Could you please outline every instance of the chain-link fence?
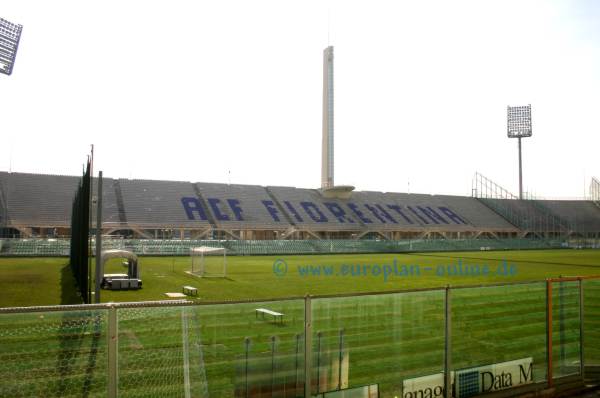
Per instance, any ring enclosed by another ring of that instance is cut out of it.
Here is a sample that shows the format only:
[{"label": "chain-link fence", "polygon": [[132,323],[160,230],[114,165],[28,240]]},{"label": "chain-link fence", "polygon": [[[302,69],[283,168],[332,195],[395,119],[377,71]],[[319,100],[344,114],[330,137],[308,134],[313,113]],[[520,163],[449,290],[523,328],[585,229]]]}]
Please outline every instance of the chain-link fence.
[{"label": "chain-link fence", "polygon": [[[303,254],[384,253],[450,251],[545,249],[573,247],[600,247],[600,241],[593,239],[559,239],[513,238],[493,239],[489,238],[467,239],[414,239],[392,240],[233,240],[123,239],[105,239],[102,240],[103,250],[116,249],[123,249],[131,251],[138,255],[161,256],[189,256],[191,248],[203,246],[226,249],[229,255],[256,255]],[[0,256],[65,256],[69,254],[70,246],[68,239],[0,239]]]},{"label": "chain-link fence", "polygon": [[0,315],[0,397],[31,397],[106,396],[107,356],[107,310],[80,308],[57,311],[46,311],[42,309],[34,312],[16,313],[4,313]]},{"label": "chain-link fence", "polygon": [[348,391],[361,397],[376,394],[383,397],[449,396],[462,397],[512,387],[542,389],[568,378],[600,384],[600,278],[564,278],[552,280],[474,287],[433,289],[389,293],[204,304],[181,301],[0,309],[0,396],[15,397],[117,397],[273,397],[334,396],[339,391]]}]

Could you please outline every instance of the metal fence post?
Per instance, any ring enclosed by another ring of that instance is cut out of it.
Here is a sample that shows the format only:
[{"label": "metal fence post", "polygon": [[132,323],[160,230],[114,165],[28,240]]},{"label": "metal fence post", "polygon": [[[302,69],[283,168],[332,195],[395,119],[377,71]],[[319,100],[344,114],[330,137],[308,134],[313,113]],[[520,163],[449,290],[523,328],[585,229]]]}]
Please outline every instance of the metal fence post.
[{"label": "metal fence post", "polygon": [[188,322],[186,311],[187,307],[183,306],[181,307],[182,337],[182,346],[183,362],[184,394],[185,398],[191,398],[190,372],[189,345]]},{"label": "metal fence post", "polygon": [[546,309],[546,326],[547,336],[546,334],[547,344],[546,348],[547,352],[546,354],[547,358],[547,379],[548,387],[553,387],[553,357],[552,326],[552,282],[549,278],[546,281],[546,302],[547,300]]},{"label": "metal fence post", "polygon": [[103,174],[100,170],[97,183],[98,187],[97,200],[96,231],[96,239],[95,262],[95,272],[94,303],[101,303],[101,291],[100,287],[103,275],[101,254],[102,250],[102,201],[103,189],[102,185],[103,179]]},{"label": "metal fence post", "polygon": [[584,343],[584,290],[583,281],[580,277],[578,281],[579,283],[579,298],[580,330],[580,372],[582,380],[585,380],[585,366]]},{"label": "metal fence post", "polygon": [[445,344],[444,367],[444,389],[446,398],[452,398],[451,362],[451,302],[450,287],[451,286],[447,285],[445,291]]},{"label": "metal fence post", "polygon": [[318,330],[317,335],[318,340],[317,345],[317,379],[316,383],[317,395],[320,393],[320,389],[321,369],[321,356],[322,344],[321,346],[322,338],[322,332]]},{"label": "metal fence post", "polygon": [[564,367],[566,362],[566,357],[565,342],[566,338],[565,321],[565,290],[566,292],[565,284],[566,282],[560,281],[558,286],[559,288],[558,300],[559,318],[560,357],[560,368],[562,373]]},{"label": "metal fence post", "polygon": [[295,337],[296,341],[295,358],[295,385],[294,389],[296,396],[298,395],[299,385],[299,375],[298,370],[299,372],[298,366],[298,362],[300,353],[299,352],[299,348],[300,334],[296,334]]},{"label": "metal fence post", "polygon": [[275,382],[276,376],[275,378],[276,370],[275,362],[276,354],[276,336],[271,336],[270,341],[271,339],[271,396],[273,397],[275,393]]},{"label": "metal fence post", "polygon": [[305,335],[304,360],[305,383],[304,394],[305,398],[311,398],[311,373],[312,337],[312,310],[311,299],[310,295],[306,295],[305,298],[304,337]]},{"label": "metal fence post", "polygon": [[248,372],[249,351],[249,349],[251,341],[249,337],[245,337],[244,341],[245,357],[245,369],[244,367],[245,375],[245,398],[249,397],[249,393]]},{"label": "metal fence post", "polygon": [[338,390],[342,390],[342,371],[343,357],[344,335],[344,330],[342,327],[339,332],[339,347],[338,368]]},{"label": "metal fence post", "polygon": [[108,386],[108,398],[116,398],[118,395],[118,325],[117,310],[114,305],[110,305],[108,311]]}]

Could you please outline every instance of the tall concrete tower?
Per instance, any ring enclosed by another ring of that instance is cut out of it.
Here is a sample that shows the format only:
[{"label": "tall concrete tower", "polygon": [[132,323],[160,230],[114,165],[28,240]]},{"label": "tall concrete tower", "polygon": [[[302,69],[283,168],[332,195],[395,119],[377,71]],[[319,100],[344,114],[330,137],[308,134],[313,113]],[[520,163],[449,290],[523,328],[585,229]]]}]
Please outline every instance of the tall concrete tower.
[{"label": "tall concrete tower", "polygon": [[334,56],[333,51],[333,46],[329,46],[323,52],[323,109],[322,132],[322,161],[321,184],[322,190],[334,187],[334,91],[333,60]]},{"label": "tall concrete tower", "polygon": [[355,187],[348,185],[334,186],[334,95],[333,46],[328,46],[323,53],[323,109],[322,132],[322,160],[321,183],[321,193],[328,198],[349,198]]}]

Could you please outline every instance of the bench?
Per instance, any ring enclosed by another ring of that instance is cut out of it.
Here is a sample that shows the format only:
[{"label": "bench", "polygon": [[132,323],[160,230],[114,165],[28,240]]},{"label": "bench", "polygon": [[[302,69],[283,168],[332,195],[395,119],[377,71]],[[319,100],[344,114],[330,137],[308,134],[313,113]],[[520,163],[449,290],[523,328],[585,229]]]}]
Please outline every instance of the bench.
[{"label": "bench", "polygon": [[262,318],[264,321],[265,317],[265,314],[272,315],[275,323],[279,319],[282,324],[283,322],[283,318],[284,314],[267,309],[263,308],[259,308],[255,310],[256,317],[258,320],[259,314],[262,314]]},{"label": "bench", "polygon": [[183,286],[182,289],[183,289],[183,293],[187,295],[192,295],[196,296],[198,295],[197,288],[190,286]]}]

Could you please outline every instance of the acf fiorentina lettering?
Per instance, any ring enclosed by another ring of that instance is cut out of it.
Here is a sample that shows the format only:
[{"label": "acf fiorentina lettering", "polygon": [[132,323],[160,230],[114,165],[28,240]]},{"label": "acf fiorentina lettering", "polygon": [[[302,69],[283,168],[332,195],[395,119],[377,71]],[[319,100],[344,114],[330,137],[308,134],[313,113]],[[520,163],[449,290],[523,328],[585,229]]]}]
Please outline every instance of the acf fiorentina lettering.
[{"label": "acf fiorentina lettering", "polygon": [[[281,222],[286,219],[282,212],[287,212],[293,221],[298,223],[311,222],[318,223],[337,222],[343,224],[361,222],[365,224],[379,223],[384,224],[397,224],[402,223],[415,224],[419,223],[436,225],[449,224],[464,225],[468,224],[464,219],[452,210],[443,206],[400,206],[396,204],[389,204],[367,203],[361,204],[350,202],[345,203],[323,202],[321,207],[318,203],[307,201],[296,203],[288,201],[283,201],[280,207],[271,200],[263,200],[259,202],[274,222]],[[198,220],[207,221],[209,210],[217,221],[247,221],[241,201],[234,198],[216,198],[208,197],[205,203],[201,203],[200,199],[196,197],[182,197],[181,203],[188,219],[192,221]]]}]

